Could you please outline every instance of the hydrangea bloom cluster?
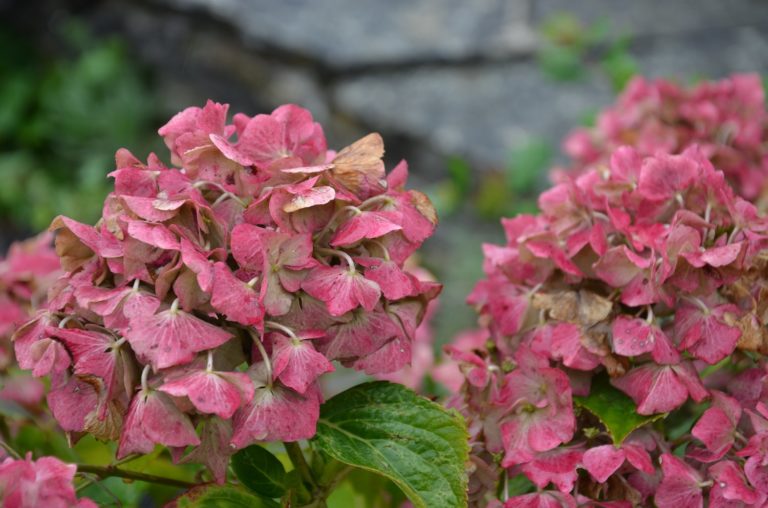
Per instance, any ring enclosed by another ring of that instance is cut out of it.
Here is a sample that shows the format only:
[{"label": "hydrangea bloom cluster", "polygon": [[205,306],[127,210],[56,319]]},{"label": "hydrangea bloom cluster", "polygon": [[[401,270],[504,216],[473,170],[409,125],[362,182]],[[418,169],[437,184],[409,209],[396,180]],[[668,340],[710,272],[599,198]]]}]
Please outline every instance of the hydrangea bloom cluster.
[{"label": "hydrangea bloom cluster", "polygon": [[38,380],[32,379],[28,374],[14,371],[14,358],[11,337],[16,328],[30,319],[37,309],[45,306],[47,290],[60,274],[60,269],[58,257],[53,249],[52,236],[47,233],[25,241],[12,244],[6,257],[0,261],[0,377],[2,384],[0,391],[0,399],[14,402],[32,410],[40,409],[44,394],[44,385]]},{"label": "hydrangea bloom cluster", "polygon": [[227,106],[209,101],[204,108],[191,107],[175,116],[159,130],[177,167],[167,167],[153,154],[145,164],[123,149],[117,152],[113,192],[106,198],[101,219],[94,227],[60,216],[50,226],[65,274],[51,289],[49,308],[17,331],[14,339],[19,365],[53,380],[48,402],[57,421],[74,439],[87,432],[101,439],[119,440],[118,457],[151,451],[157,443],[169,447],[177,460],[206,463],[218,481],[224,481],[229,454],[257,441],[293,441],[314,436],[321,398],[317,377],[334,369],[331,360],[373,374],[395,371],[410,362],[412,337],[439,285],[421,281],[404,270],[403,263],[433,231],[437,222],[433,206],[421,192],[404,189],[408,173],[405,161],[385,175],[382,137],[373,133],[337,153],[328,149],[322,129],[306,110],[290,104],[253,117],[238,114],[227,124]]},{"label": "hydrangea bloom cluster", "polygon": [[0,501],[3,507],[12,508],[34,508],[39,507],[64,508],[96,508],[96,504],[88,498],[77,499],[72,482],[77,469],[75,465],[66,464],[53,457],[42,457],[34,462],[29,454],[25,459],[6,458],[0,465]]},{"label": "hydrangea bloom cluster", "polygon": [[581,171],[598,162],[607,162],[609,156],[618,146],[631,145],[644,155],[652,155],[659,151],[678,154],[693,144],[698,144],[702,153],[710,159],[716,167],[724,172],[727,180],[740,195],[752,201],[766,192],[766,180],[768,176],[768,149],[765,142],[768,137],[768,116],[766,112],[763,86],[759,75],[736,75],[718,82],[704,82],[689,88],[664,80],[649,81],[641,77],[634,78],[614,105],[600,113],[594,128],[576,129],[565,141],[564,148],[574,161],[573,171]]},{"label": "hydrangea bloom cluster", "polygon": [[[739,506],[764,506],[768,499],[768,369],[763,356],[768,350],[766,333],[768,221],[757,214],[756,207],[735,194],[704,151],[694,146],[677,155],[643,156],[642,152],[625,146],[614,151],[608,164],[559,183],[539,197],[540,214],[503,219],[507,245],[484,245],[486,278],[478,283],[468,301],[478,309],[483,330],[463,336],[447,349],[464,374],[463,388],[450,402],[466,416],[470,428],[475,468],[470,486],[475,505],[504,507],[649,506],[671,508]],[[589,410],[575,398],[588,396],[598,386],[621,397],[631,397],[638,415],[660,417],[643,419],[627,437],[616,435],[604,415]],[[505,481],[522,473],[539,490],[506,498]],[[671,440],[672,428],[688,416],[691,432]]]}]

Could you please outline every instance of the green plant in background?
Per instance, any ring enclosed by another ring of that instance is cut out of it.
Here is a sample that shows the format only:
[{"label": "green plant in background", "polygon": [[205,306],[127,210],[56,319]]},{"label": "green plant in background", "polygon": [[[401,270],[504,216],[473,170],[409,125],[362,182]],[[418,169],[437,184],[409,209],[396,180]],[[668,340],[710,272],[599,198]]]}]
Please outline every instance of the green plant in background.
[{"label": "green plant in background", "polygon": [[0,192],[0,214],[10,219],[17,228],[38,230],[47,227],[54,215],[61,213],[90,222],[97,217],[108,187],[107,173],[113,165],[114,146],[124,146],[139,151],[152,149],[146,133],[151,133],[153,102],[138,68],[131,62],[119,40],[96,41],[77,25],[70,25],[62,37],[64,49],[76,56],[46,59],[13,33],[10,27],[0,24],[0,127],[0,173],[4,177]]},{"label": "green plant in background", "polygon": [[535,212],[537,208],[535,197],[540,186],[541,176],[549,167],[555,151],[550,143],[542,139],[532,138],[511,151],[506,168],[476,172],[469,161],[459,156],[450,157],[446,162],[448,176],[434,187],[430,195],[440,215],[445,216],[455,212],[465,203],[469,203],[472,209],[481,217],[494,220],[506,214],[511,214]]},{"label": "green plant in background", "polygon": [[570,13],[558,13],[546,20],[541,27],[542,44],[537,56],[540,68],[547,76],[559,81],[571,81],[583,78],[588,72],[597,71],[605,75],[616,92],[622,90],[630,78],[638,72],[638,66],[630,51],[631,38],[627,36],[614,38],[610,35],[608,22],[603,20],[587,26]]},{"label": "green plant in background", "polygon": [[503,170],[490,173],[481,180],[479,188],[474,200],[476,208],[481,216],[491,219],[496,219],[507,214],[531,213],[537,210],[535,195],[537,194],[541,177],[550,165],[554,152],[553,147],[546,141],[539,139],[532,139],[512,150],[507,165]]}]

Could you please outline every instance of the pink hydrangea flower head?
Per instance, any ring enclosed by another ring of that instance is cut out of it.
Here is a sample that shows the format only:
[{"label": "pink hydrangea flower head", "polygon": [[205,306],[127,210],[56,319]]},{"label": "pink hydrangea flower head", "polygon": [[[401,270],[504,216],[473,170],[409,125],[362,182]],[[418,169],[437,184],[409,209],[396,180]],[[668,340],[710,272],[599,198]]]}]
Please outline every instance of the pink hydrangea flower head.
[{"label": "pink hydrangea flower head", "polygon": [[[480,330],[444,347],[451,360],[435,372],[456,390],[446,404],[460,411],[467,421],[476,468],[471,478],[473,506],[484,507],[504,490],[498,479],[523,473],[540,491],[506,499],[509,506],[649,506],[761,506],[768,497],[768,361],[766,252],[768,221],[747,198],[754,199],[768,182],[764,156],[766,121],[761,87],[754,78],[738,76],[715,84],[703,84],[689,91],[665,82],[633,81],[615,108],[602,114],[594,131],[580,131],[567,143],[572,155],[582,157],[576,171],[559,174],[554,186],[539,197],[541,213],[502,220],[506,243],[483,246],[485,275],[466,300],[478,311]],[[671,422],[684,420],[690,423],[681,435],[671,435]],[[610,406],[620,404],[626,415],[610,413]],[[622,431],[623,418],[632,423]]]},{"label": "pink hydrangea flower head", "polygon": [[0,502],[4,507],[25,508],[33,508],[43,506],[55,508],[96,508],[96,504],[88,498],[77,498],[72,482],[77,469],[75,465],[63,463],[59,459],[52,457],[42,457],[37,460],[32,460],[30,453],[23,459],[15,459],[8,457],[0,465]]},{"label": "pink hydrangea flower head", "polygon": [[[652,81],[639,77],[633,79],[615,103],[599,114],[595,127],[576,129],[564,142],[564,150],[574,161],[567,171],[556,171],[553,176],[557,179],[569,174],[580,173],[590,166],[604,164],[615,150],[622,145],[630,145],[646,156],[660,151],[677,155],[692,145],[699,145],[703,153],[722,171],[729,182],[739,194],[751,200],[761,197],[766,190],[768,172],[765,143],[766,129],[768,125],[762,79],[756,74],[737,75],[718,81],[704,81],[690,88],[661,79]],[[667,189],[681,178],[688,178],[689,173],[683,172],[658,182]]]},{"label": "pink hydrangea flower head", "polygon": [[[48,403],[56,419],[73,440],[88,433],[105,440],[119,440],[118,457],[151,451],[158,444],[169,447],[179,460],[205,462],[218,481],[224,481],[229,455],[257,441],[309,439],[314,435],[322,399],[318,378],[335,369],[332,360],[371,374],[389,374],[410,363],[415,339],[428,306],[439,294],[438,284],[417,280],[403,264],[435,230],[437,220],[433,206],[422,193],[406,189],[407,167],[403,162],[387,176],[381,136],[374,133],[337,152],[329,151],[323,131],[308,111],[294,105],[281,106],[269,114],[227,117],[228,106],[210,101],[203,107],[186,108],[159,130],[175,167],[167,167],[152,153],[145,164],[126,150],[117,151],[113,192],[106,198],[101,219],[94,227],[60,216],[53,221],[56,254],[8,258],[17,274],[42,273],[60,260],[64,273],[50,288],[48,306],[15,332],[15,351],[20,365],[52,380]],[[0,264],[0,288],[9,287],[30,299],[36,289],[27,275],[15,282]],[[27,321],[14,307],[7,311],[10,320]]]}]

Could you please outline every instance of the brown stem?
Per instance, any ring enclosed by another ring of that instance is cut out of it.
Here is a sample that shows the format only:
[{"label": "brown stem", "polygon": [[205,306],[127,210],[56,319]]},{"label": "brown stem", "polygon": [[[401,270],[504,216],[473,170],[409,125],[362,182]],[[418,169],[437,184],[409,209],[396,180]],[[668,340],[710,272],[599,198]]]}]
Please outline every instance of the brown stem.
[{"label": "brown stem", "polygon": [[167,485],[177,487],[188,489],[198,486],[199,484],[182,480],[125,470],[114,466],[98,466],[86,464],[77,464],[77,471],[83,473],[90,473],[96,475],[101,478],[116,477]]}]

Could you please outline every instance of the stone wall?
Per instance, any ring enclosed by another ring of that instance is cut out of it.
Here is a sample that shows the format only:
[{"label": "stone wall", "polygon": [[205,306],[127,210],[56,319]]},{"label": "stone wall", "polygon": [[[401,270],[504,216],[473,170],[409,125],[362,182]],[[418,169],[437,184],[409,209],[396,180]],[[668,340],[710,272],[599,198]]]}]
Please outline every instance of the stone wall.
[{"label": "stone wall", "polygon": [[[326,127],[332,144],[339,147],[374,129],[385,135],[390,161],[408,158],[416,178],[427,183],[445,178],[445,157],[454,153],[469,159],[477,172],[504,166],[510,150],[530,139],[543,139],[555,144],[588,113],[610,103],[614,94],[607,80],[596,71],[575,82],[556,82],[544,75],[536,61],[538,26],[552,15],[565,9],[588,24],[606,20],[613,36],[632,35],[630,50],[643,74],[688,79],[768,69],[768,2],[756,0],[384,0],[129,0],[41,2],[0,0],[2,11],[30,24],[31,29],[44,30],[73,12],[100,35],[118,34],[126,39],[138,58],[151,68],[168,114],[210,98],[232,104],[233,109],[251,112],[269,110],[280,103],[295,102],[309,108]],[[438,235],[426,247],[427,261],[447,284],[443,307],[452,309],[440,319],[441,341],[459,327],[472,325],[472,313],[461,302],[480,272],[480,241],[499,241],[500,229],[469,214],[457,214],[445,219]]]}]

